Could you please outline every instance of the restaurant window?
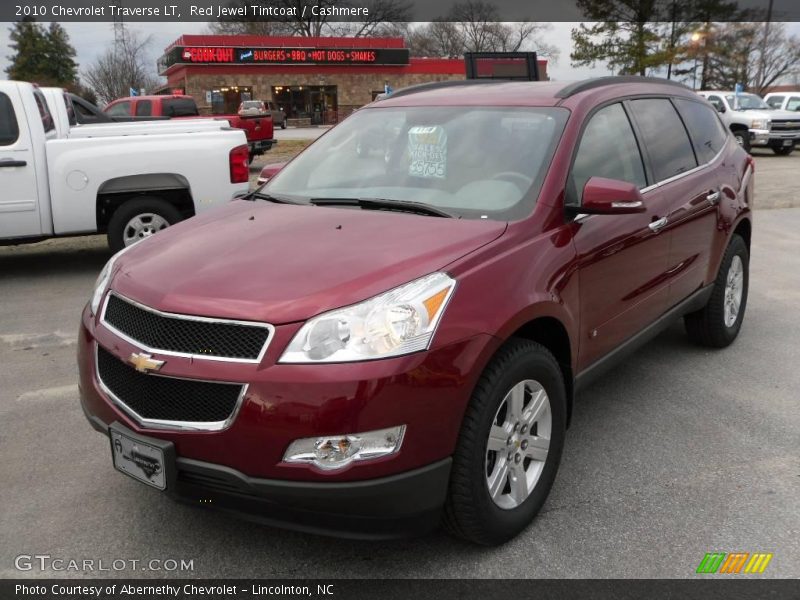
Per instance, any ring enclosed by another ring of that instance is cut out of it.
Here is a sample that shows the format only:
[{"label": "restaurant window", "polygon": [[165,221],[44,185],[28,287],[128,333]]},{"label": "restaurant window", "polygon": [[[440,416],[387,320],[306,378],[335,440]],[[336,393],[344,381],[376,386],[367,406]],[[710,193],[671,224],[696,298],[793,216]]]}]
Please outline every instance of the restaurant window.
[{"label": "restaurant window", "polygon": [[301,86],[276,86],[272,88],[272,98],[284,111],[288,118],[309,118],[312,124],[324,124],[337,122],[338,108],[338,95],[337,86]]},{"label": "restaurant window", "polygon": [[245,101],[250,100],[262,100],[262,98],[253,98],[253,91],[251,86],[222,86],[211,90],[211,110],[212,114],[232,114],[237,112],[240,104]]}]

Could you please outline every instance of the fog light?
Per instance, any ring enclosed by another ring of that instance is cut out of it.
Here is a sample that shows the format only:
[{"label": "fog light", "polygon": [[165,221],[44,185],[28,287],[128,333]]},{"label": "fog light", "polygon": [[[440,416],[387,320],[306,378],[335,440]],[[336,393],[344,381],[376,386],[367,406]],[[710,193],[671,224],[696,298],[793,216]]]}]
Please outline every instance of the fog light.
[{"label": "fog light", "polygon": [[295,463],[309,463],[326,470],[333,470],[342,468],[353,462],[373,459],[392,454],[400,449],[405,430],[405,425],[390,428],[362,433],[327,436],[299,439],[291,443],[284,455],[284,462]]}]

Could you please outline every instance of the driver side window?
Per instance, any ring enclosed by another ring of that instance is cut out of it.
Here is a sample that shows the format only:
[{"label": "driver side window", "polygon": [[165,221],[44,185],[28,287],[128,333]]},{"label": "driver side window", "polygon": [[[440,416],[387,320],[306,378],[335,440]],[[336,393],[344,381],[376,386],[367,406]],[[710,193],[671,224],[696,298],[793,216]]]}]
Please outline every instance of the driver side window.
[{"label": "driver side window", "polygon": [[593,176],[635,183],[640,189],[646,187],[646,177],[641,154],[633,131],[625,111],[621,104],[617,103],[606,107],[594,114],[584,130],[572,169],[569,182],[570,186],[570,205],[580,205],[585,184]]}]

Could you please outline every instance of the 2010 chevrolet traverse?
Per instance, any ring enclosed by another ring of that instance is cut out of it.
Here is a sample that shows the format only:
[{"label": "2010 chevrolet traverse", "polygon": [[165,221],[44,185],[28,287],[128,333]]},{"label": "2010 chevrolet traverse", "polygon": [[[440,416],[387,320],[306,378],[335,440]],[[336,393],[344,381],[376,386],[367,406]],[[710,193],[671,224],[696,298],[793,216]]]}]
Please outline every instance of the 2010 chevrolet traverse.
[{"label": "2010 chevrolet traverse", "polygon": [[[81,401],[92,426],[110,437],[115,468],[182,500],[251,515],[297,529],[360,536],[394,536],[429,530],[441,521],[455,534],[481,544],[499,544],[519,533],[542,507],[556,475],[575,394],[591,376],[680,316],[692,341],[716,348],[731,344],[741,328],[747,296],[754,166],[707,102],[682,86],[654,79],[611,77],[572,84],[492,81],[426,85],[402,90],[355,113],[309,147],[252,196],[175,226],[114,256],[104,268],[82,317],[79,351]],[[364,135],[381,143],[361,145]]]}]

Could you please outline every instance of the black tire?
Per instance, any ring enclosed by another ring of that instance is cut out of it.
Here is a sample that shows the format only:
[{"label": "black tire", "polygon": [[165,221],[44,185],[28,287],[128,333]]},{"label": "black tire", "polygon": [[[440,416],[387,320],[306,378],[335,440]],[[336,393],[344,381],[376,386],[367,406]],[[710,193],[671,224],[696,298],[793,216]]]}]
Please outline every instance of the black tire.
[{"label": "black tire", "polygon": [[124,249],[125,229],[135,216],[148,213],[159,215],[171,225],[181,221],[183,217],[175,206],[160,198],[145,196],[140,196],[126,201],[114,212],[109,222],[107,237],[109,246],[114,253]]},{"label": "black tire", "polygon": [[[474,543],[490,546],[504,543],[518,534],[529,525],[544,503],[555,479],[564,443],[566,420],[566,392],[562,373],[556,360],[544,346],[528,340],[512,339],[494,357],[483,373],[474,391],[465,415],[453,459],[449,489],[443,517],[443,525],[451,534]],[[535,379],[543,386],[549,398],[552,423],[550,445],[539,480],[527,498],[516,508],[502,509],[492,500],[487,487],[487,440],[496,414],[509,390],[524,379]]]},{"label": "black tire", "polygon": [[786,156],[791,154],[795,149],[794,143],[790,146],[772,146],[772,149],[775,154],[781,156]]},{"label": "black tire", "polygon": [[[741,328],[746,308],[749,283],[749,253],[743,238],[738,235],[733,235],[724,255],[716,278],[711,296],[705,307],[698,311],[685,315],[684,320],[686,331],[691,341],[699,345],[715,348],[722,348],[731,344],[736,338]],[[731,263],[736,255],[740,258],[743,268],[743,276],[742,297],[737,317],[731,326],[726,326],[724,312],[725,306],[726,284]]]},{"label": "black tire", "polygon": [[751,153],[751,147],[749,135],[749,131],[740,129],[738,130],[732,130],[733,135],[737,142],[746,152]]}]

